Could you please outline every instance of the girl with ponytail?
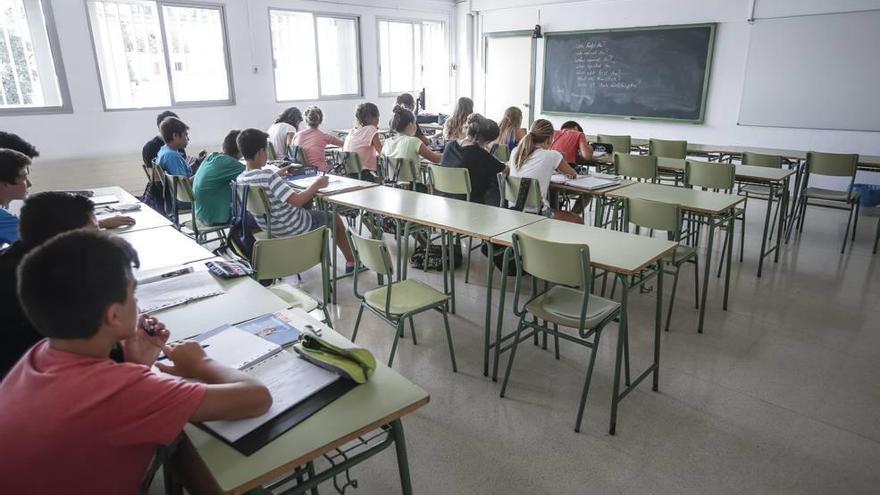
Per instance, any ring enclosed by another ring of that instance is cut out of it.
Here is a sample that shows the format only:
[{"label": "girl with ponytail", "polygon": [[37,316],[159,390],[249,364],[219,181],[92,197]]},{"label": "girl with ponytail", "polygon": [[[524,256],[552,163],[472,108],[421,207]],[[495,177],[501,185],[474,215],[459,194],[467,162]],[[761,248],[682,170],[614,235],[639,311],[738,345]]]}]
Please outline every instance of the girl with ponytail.
[{"label": "girl with ponytail", "polygon": [[383,155],[392,158],[399,158],[418,161],[422,157],[434,163],[440,162],[440,155],[432,151],[416,135],[416,120],[413,112],[398,103],[393,109],[393,114],[390,124],[391,130],[395,132],[395,136],[385,141],[382,151]]},{"label": "girl with ponytail", "polygon": [[551,144],[554,132],[553,124],[544,119],[538,119],[533,123],[531,128],[516,148],[512,152],[508,166],[512,177],[521,177],[533,179],[538,182],[544,202],[544,211],[553,213],[551,217],[580,224],[584,221],[578,216],[570,212],[551,209],[548,197],[551,176],[557,173],[561,173],[571,178],[575,178],[577,174],[567,162],[561,153],[549,149]]}]

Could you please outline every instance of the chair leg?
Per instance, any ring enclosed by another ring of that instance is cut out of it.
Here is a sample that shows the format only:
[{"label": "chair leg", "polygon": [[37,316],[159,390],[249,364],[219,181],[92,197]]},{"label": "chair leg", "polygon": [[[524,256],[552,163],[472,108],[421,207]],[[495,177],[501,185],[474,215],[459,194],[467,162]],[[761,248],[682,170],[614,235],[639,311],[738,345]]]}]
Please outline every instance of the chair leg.
[{"label": "chair leg", "polygon": [[700,274],[699,267],[699,263],[698,256],[695,256],[694,261],[694,265],[695,299],[695,309],[699,309],[700,299],[699,274]]},{"label": "chair leg", "polygon": [[[744,259],[744,251],[746,230],[745,219],[745,212],[743,212],[743,217],[741,218],[740,241],[739,263],[742,263]],[[769,208],[769,203],[768,206]]]},{"label": "chair leg", "polygon": [[[518,325],[512,342],[511,353],[509,357],[501,390],[500,395],[503,399],[505,395],[508,382],[519,341],[523,326],[523,317],[521,317],[518,323]],[[499,352],[500,348],[495,351]]]},{"label": "chair leg", "polygon": [[330,318],[329,312],[325,303],[322,307],[323,313],[324,313],[325,321],[328,327],[333,328],[333,324]]},{"label": "chair leg", "polygon": [[413,341],[413,345],[417,345],[417,342],[413,318],[411,315],[408,319],[410,324],[411,332]]},{"label": "chair leg", "polygon": [[404,331],[404,327],[405,319],[401,318],[402,319],[398,320],[395,328],[395,334],[389,358],[388,365],[391,368],[393,361],[395,355],[399,340],[401,336]]},{"label": "chair leg", "polygon": [[853,224],[853,228],[851,241],[855,241],[860,210],[860,202],[857,201],[855,204],[855,216]]},{"label": "chair leg", "polygon": [[554,323],[553,327],[554,329],[554,341],[555,359],[559,360],[560,358],[559,346],[558,325]]},{"label": "chair leg", "polygon": [[359,308],[354,327],[351,339],[352,343],[353,342],[355,341],[362,315],[364,307],[360,304]]},{"label": "chair leg", "polygon": [[798,221],[799,221],[798,230],[799,232],[803,232],[805,219],[805,215],[807,206],[807,199],[808,198],[804,197],[801,204],[801,208]]},{"label": "chair leg", "polygon": [[872,253],[875,254],[878,252],[878,243],[880,243],[880,218],[878,218],[878,221],[876,230],[874,244]]},{"label": "chair leg", "polygon": [[591,381],[591,377],[593,370],[596,357],[598,350],[599,340],[601,331],[597,331],[594,338],[590,355],[590,358],[579,405],[575,428],[575,432],[580,432],[580,429],[585,408],[585,406]]},{"label": "chair leg", "polygon": [[469,275],[471,262],[471,258],[473,238],[469,236],[468,240],[466,265],[465,272],[465,283],[467,284],[469,281]]},{"label": "chair leg", "polygon": [[850,226],[852,222],[853,213],[855,208],[854,209],[854,205],[851,205],[848,216],[847,221],[845,233],[843,240],[843,242],[840,253],[843,254],[845,251],[847,241],[849,237]]},{"label": "chair leg", "polygon": [[681,265],[680,263],[676,268],[670,298],[665,327],[665,331],[669,331],[671,316],[673,310],[677,289],[677,285],[679,277]]},{"label": "chair leg", "polygon": [[457,368],[452,337],[448,321],[448,316],[446,311],[441,311],[442,315],[443,315],[444,323],[447,339],[452,366],[453,372],[457,372]]}]

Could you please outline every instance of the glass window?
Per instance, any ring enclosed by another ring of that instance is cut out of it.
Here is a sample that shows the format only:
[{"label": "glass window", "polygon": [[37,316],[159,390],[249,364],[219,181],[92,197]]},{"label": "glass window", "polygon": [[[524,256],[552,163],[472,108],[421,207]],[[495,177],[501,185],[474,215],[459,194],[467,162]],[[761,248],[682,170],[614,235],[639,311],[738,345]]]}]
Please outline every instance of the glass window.
[{"label": "glass window", "polygon": [[380,93],[385,94],[395,94],[403,92],[417,92],[425,88],[426,96],[432,107],[438,107],[448,104],[449,100],[450,77],[447,47],[443,22],[379,20],[380,79]]},{"label": "glass window", "polygon": [[0,88],[0,113],[4,110],[35,109],[60,109],[65,106],[64,98],[52,46],[54,39],[50,42],[49,31],[43,4],[40,0],[0,0],[0,80],[3,84]]},{"label": "glass window", "polygon": [[351,18],[316,15],[312,13],[270,9],[270,26],[273,55],[276,95],[277,101],[308,100],[331,96],[360,95],[359,41],[358,18]]},{"label": "glass window", "polygon": [[219,7],[184,7],[146,0],[88,0],[89,17],[105,102],[107,109],[160,107],[189,102],[231,101],[222,11]]}]

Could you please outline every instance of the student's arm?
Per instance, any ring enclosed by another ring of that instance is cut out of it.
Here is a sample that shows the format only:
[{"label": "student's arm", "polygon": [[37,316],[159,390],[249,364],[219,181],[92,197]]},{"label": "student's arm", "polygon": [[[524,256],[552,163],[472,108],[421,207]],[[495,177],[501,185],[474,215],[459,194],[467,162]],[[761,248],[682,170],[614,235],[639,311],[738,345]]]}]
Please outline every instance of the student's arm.
[{"label": "student's arm", "polygon": [[118,215],[106,218],[98,221],[99,228],[104,229],[113,229],[125,226],[130,226],[135,225],[136,222],[134,218],[127,216]]},{"label": "student's arm", "polygon": [[381,154],[383,146],[383,144],[379,136],[379,135],[378,131],[373,137],[372,142],[371,141],[372,146],[376,151],[376,153]]},{"label": "student's arm", "polygon": [[423,135],[418,135],[420,136],[417,136],[424,145],[427,146],[429,143],[430,145],[430,140]]},{"label": "student's arm", "polygon": [[286,138],[285,140],[287,148],[289,149],[292,144],[296,133],[294,132],[289,132],[286,134]]},{"label": "student's arm", "polygon": [[580,154],[583,159],[588,161],[592,159],[593,155],[593,151],[585,135],[581,133],[579,144],[579,150]]},{"label": "student's arm", "polygon": [[344,142],[344,141],[339,138],[338,137],[331,134],[326,134],[329,136],[328,143],[339,147],[343,146]]},{"label": "student's arm", "polygon": [[222,365],[207,357],[200,344],[191,340],[177,345],[165,347],[164,352],[173,364],[155,363],[162,372],[185,378],[194,378],[208,385],[204,398],[189,420],[194,422],[237,419],[258,416],[266,412],[272,404],[271,394],[265,386],[245,373]]},{"label": "student's arm", "polygon": [[570,178],[576,178],[577,174],[575,170],[568,164],[563,156],[562,156],[556,170],[558,172],[563,174]]},{"label": "student's arm", "polygon": [[309,203],[316,195],[319,189],[326,187],[329,183],[329,179],[325,174],[324,176],[318,177],[308,188],[301,192],[290,195],[287,200],[288,204],[295,207],[302,207]]},{"label": "student's arm", "polygon": [[441,155],[433,151],[429,148],[423,143],[419,146],[419,155],[433,163],[439,163],[441,159]]}]

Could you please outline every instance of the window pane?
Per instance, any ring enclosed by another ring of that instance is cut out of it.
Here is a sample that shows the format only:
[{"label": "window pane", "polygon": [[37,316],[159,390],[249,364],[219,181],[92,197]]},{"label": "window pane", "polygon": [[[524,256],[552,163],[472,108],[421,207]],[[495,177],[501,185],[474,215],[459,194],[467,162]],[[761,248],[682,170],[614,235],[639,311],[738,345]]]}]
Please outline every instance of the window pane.
[{"label": "window pane", "polygon": [[450,81],[448,53],[443,23],[425,22],[423,26],[422,49],[422,87],[426,88],[426,100],[430,103],[431,107],[436,109],[449,104],[449,85]]},{"label": "window pane", "polygon": [[276,100],[282,101],[318,98],[318,83],[313,14],[297,12],[270,10],[270,25],[275,71]]},{"label": "window pane", "polygon": [[0,80],[2,84],[0,91],[0,109],[30,107],[57,107],[62,106],[61,96],[41,5],[40,0],[0,0]]},{"label": "window pane", "polygon": [[219,9],[185,7],[173,6],[163,6],[163,18],[175,102],[182,102],[229,100],[229,91],[225,53],[225,45],[221,13]]},{"label": "window pane", "polygon": [[406,22],[380,21],[380,54],[381,76],[381,93],[392,93],[412,91],[416,88],[416,81],[417,71],[415,65],[415,54],[414,45],[418,44],[418,39],[414,32],[414,25]]},{"label": "window pane", "polygon": [[132,0],[108,1],[90,0],[88,7],[106,106],[110,108],[130,108],[167,106],[171,103],[157,8],[155,2]]},{"label": "window pane", "polygon": [[353,19],[344,19],[324,17],[317,17],[317,40],[320,65],[320,87],[322,96],[360,94],[359,81],[357,25],[357,21]]}]

